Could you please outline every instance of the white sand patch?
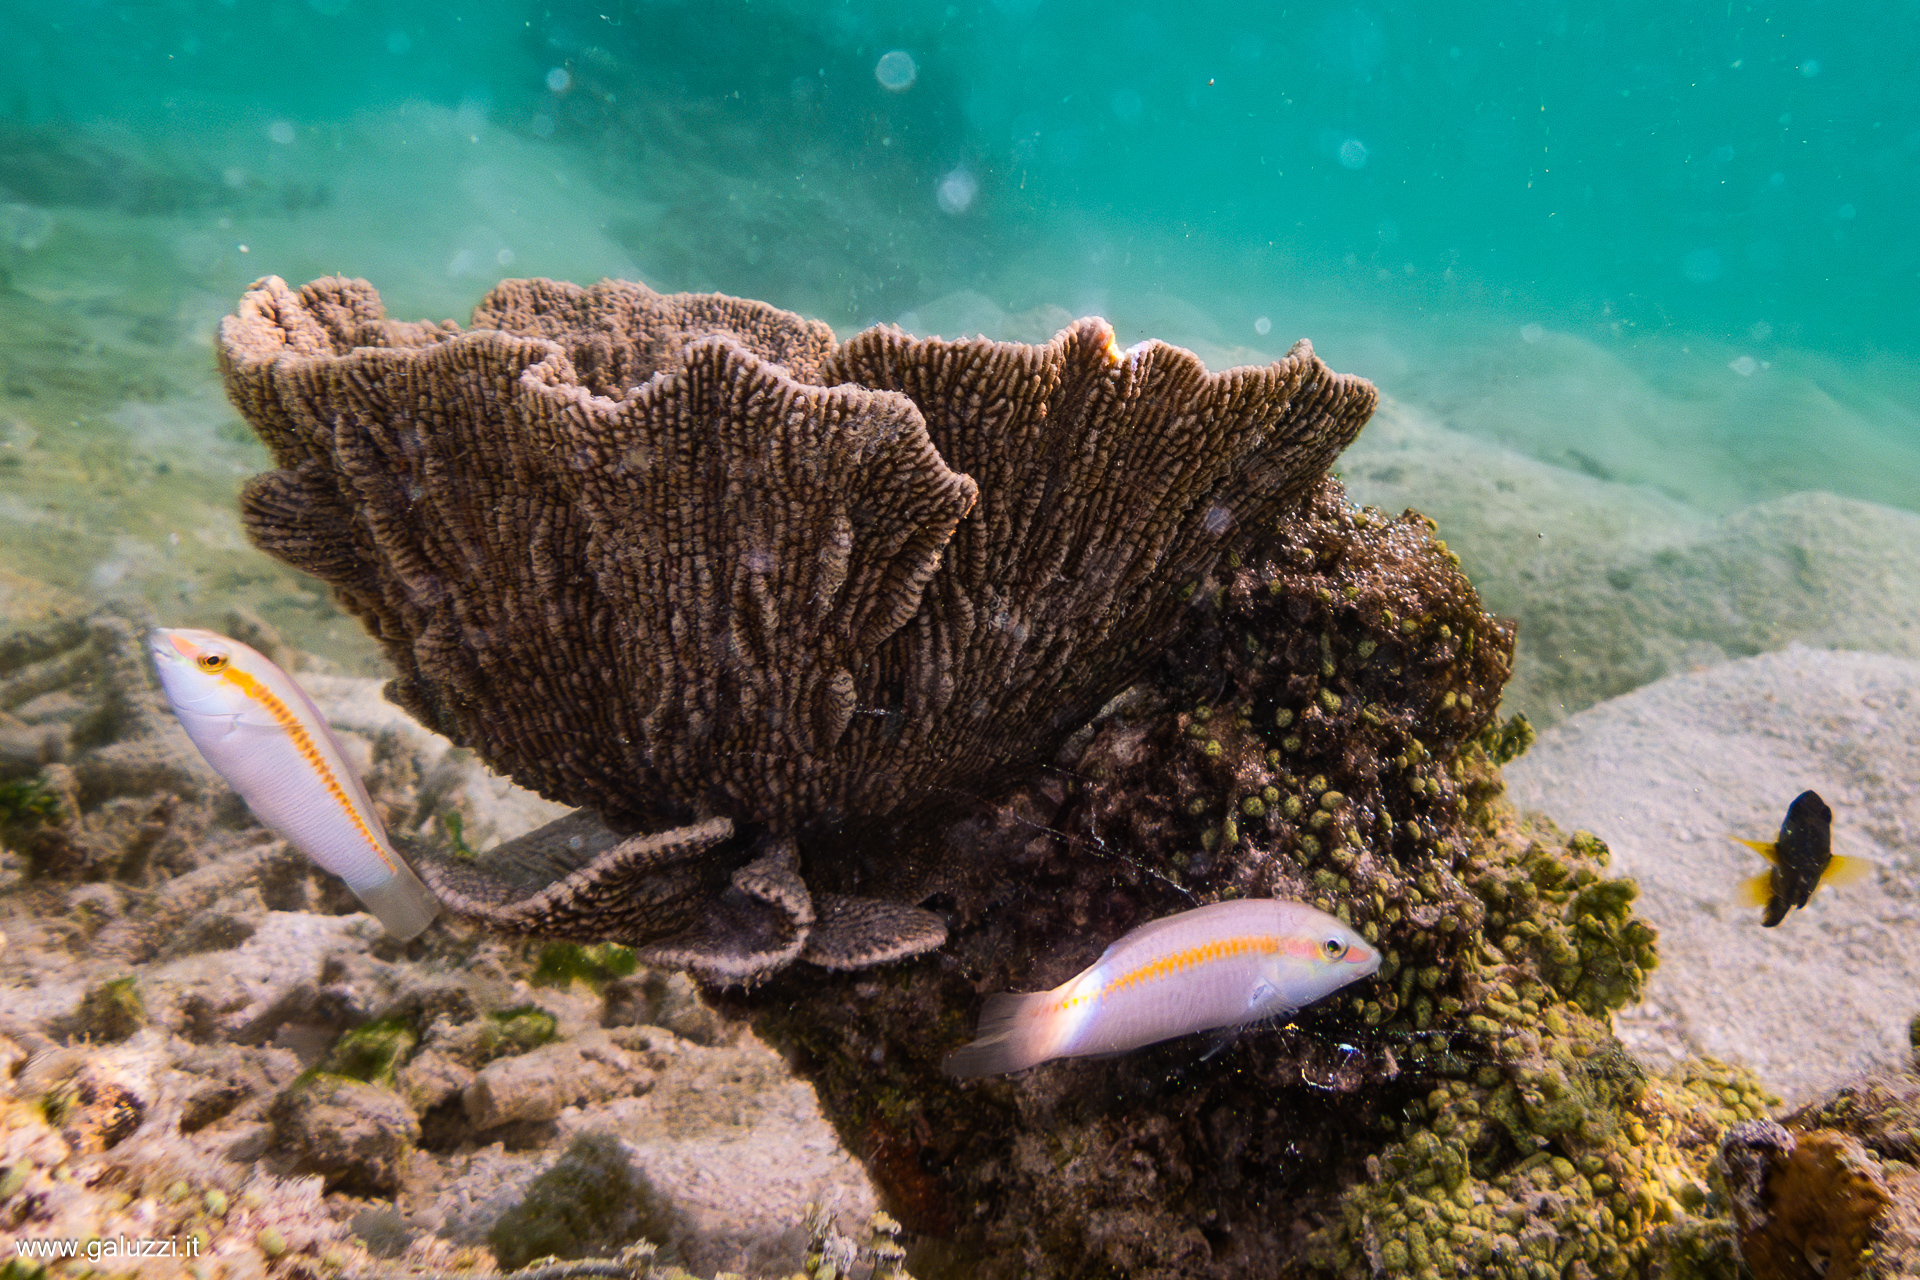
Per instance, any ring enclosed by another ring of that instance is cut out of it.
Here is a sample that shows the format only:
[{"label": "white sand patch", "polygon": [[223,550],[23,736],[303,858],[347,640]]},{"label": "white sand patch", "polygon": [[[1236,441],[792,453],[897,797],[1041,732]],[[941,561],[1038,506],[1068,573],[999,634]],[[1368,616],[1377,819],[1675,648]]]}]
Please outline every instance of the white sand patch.
[{"label": "white sand patch", "polygon": [[[1644,893],[1637,909],[1660,929],[1661,960],[1644,1003],[1619,1015],[1621,1038],[1646,1061],[1666,1065],[1695,1052],[1746,1064],[1789,1101],[1804,1100],[1852,1071],[1908,1057],[1908,1023],[1920,1006],[1920,662],[1864,653],[1793,648],[1667,679],[1587,710],[1548,731],[1506,774],[1514,802],[1602,836],[1614,851],[1615,870],[1638,880]],[[1823,888],[1774,930],[1760,927],[1758,910],[1737,903],[1736,886],[1766,865],[1730,837],[1772,840],[1791,798],[1811,787],[1835,810],[1835,851],[1877,860],[1882,868],[1867,882]]]}]

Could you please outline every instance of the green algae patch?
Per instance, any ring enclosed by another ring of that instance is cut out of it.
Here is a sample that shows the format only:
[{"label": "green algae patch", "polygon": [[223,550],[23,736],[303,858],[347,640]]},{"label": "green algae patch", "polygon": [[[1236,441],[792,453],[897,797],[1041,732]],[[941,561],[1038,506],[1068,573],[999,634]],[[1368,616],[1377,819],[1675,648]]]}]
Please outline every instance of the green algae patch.
[{"label": "green algae patch", "polygon": [[0,832],[12,827],[34,825],[55,819],[60,815],[62,807],[59,795],[43,778],[36,776],[0,781]]},{"label": "green algae patch", "polygon": [[497,1036],[484,1056],[489,1058],[521,1054],[551,1043],[558,1035],[557,1021],[552,1014],[530,1004],[492,1013],[487,1016]]},{"label": "green algae patch", "polygon": [[410,1016],[394,1015],[359,1027],[340,1036],[320,1069],[327,1073],[391,1088],[396,1088],[396,1072],[412,1054],[420,1039]]},{"label": "green algae patch", "polygon": [[74,1015],[74,1021],[82,1034],[94,1041],[116,1042],[125,1040],[147,1024],[149,1019],[134,976],[130,975],[99,984],[85,993]]},{"label": "green algae patch", "polygon": [[569,942],[548,944],[542,950],[530,981],[536,986],[563,987],[577,980],[599,992],[611,981],[631,976],[639,967],[632,948],[613,943],[588,946]]}]

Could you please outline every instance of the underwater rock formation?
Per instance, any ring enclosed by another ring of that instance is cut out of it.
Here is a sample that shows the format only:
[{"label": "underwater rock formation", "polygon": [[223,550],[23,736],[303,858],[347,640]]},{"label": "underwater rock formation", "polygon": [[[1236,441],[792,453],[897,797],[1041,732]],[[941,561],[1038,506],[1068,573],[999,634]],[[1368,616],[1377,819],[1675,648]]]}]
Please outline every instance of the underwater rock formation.
[{"label": "underwater rock formation", "polygon": [[659,296],[639,285],[508,281],[477,307],[474,328],[389,322],[365,282],[322,279],[297,292],[269,277],[222,323],[221,356],[230,396],[272,449],[280,469],[252,481],[242,498],[249,535],[269,552],[325,580],[381,641],[400,672],[389,696],[526,787],[590,812],[600,831],[557,830],[436,878],[454,908],[508,929],[649,945],[644,957],[738,982],[798,959],[856,969],[940,945],[944,922],[913,905],[939,890],[939,873],[899,831],[1001,788],[1041,762],[1154,660],[1190,614],[1189,596],[1310,489],[1374,407],[1371,385],[1329,373],[1304,343],[1274,365],[1208,374],[1190,353],[1156,342],[1121,352],[1104,321],[1080,320],[1045,346],[924,340],[877,328],[836,347],[825,327],[762,304],[715,296]]},{"label": "underwater rock formation", "polygon": [[[1731,1268],[1732,1235],[1708,1207],[1709,1173],[1720,1131],[1770,1103],[1747,1074],[1705,1063],[1676,1080],[1647,1076],[1610,1034],[1608,1014],[1638,996],[1654,958],[1652,929],[1631,915],[1632,885],[1605,878],[1605,845],[1521,819],[1499,797],[1498,764],[1526,745],[1524,721],[1500,726],[1492,712],[1511,659],[1512,631],[1487,615],[1426,520],[1350,509],[1330,481],[1236,569],[1182,644],[1030,783],[945,831],[949,859],[1008,869],[991,890],[956,900],[956,936],[938,955],[870,977],[777,975],[762,990],[723,998],[814,1078],[828,1113],[909,1228],[945,1237],[968,1274],[987,1276],[1640,1275],[1681,1258]],[[1246,893],[1309,900],[1355,924],[1386,956],[1380,975],[1275,1027],[1252,1030],[1212,1059],[1192,1040],[960,1086],[939,1076],[941,1057],[968,1038],[984,993],[1045,988],[1078,970],[1128,927],[1188,906]]]},{"label": "underwater rock formation", "polygon": [[1913,1275],[1920,1266],[1920,1074],[1911,1067],[1903,1071],[1878,1071],[1853,1080],[1780,1121],[1751,1121],[1729,1129],[1722,1142],[1720,1159],[1743,1259],[1756,1280],[1849,1280]]}]

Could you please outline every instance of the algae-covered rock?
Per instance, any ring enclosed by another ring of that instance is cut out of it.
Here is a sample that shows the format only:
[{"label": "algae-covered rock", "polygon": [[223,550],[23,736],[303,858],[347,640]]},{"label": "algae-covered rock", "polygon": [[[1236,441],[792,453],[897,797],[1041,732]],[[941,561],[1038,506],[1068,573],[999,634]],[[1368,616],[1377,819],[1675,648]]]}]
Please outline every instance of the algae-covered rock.
[{"label": "algae-covered rock", "polygon": [[1719,1155],[1743,1260],[1756,1280],[1855,1280],[1888,1280],[1920,1271],[1920,1072],[1880,1071],[1853,1080],[1777,1123],[1766,1120],[1737,1125],[1725,1135]]},{"label": "algae-covered rock", "polygon": [[673,1213],[633,1163],[617,1138],[603,1132],[579,1134],[555,1164],[533,1181],[522,1201],[500,1218],[487,1239],[503,1271],[517,1269],[533,1259],[549,1256],[565,1259],[614,1256],[624,1247],[642,1239],[662,1244],[673,1236]]},{"label": "algae-covered rock", "polygon": [[659,1075],[659,1060],[649,1053],[645,1035],[630,1027],[612,1030],[593,1030],[573,1039],[494,1060],[481,1069],[461,1094],[466,1117],[478,1131],[510,1123],[552,1121],[564,1108],[645,1092]]},{"label": "algae-covered rock", "polygon": [[367,1195],[387,1195],[399,1188],[411,1149],[420,1139],[420,1125],[404,1100],[390,1090],[358,1080],[315,1072],[302,1077],[276,1099],[270,1112],[276,1149],[291,1158],[291,1172],[321,1175],[329,1188]]}]

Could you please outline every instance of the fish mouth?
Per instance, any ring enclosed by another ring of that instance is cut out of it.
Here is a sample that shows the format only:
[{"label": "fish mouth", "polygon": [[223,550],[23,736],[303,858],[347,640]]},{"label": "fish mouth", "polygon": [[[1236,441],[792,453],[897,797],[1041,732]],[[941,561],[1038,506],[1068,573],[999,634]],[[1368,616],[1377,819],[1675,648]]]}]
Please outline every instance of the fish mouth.
[{"label": "fish mouth", "polygon": [[187,656],[171,629],[156,627],[149,631],[146,638],[149,649],[158,663],[174,663],[186,660]]}]

